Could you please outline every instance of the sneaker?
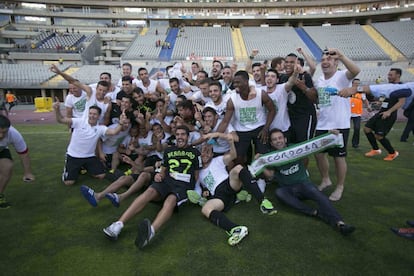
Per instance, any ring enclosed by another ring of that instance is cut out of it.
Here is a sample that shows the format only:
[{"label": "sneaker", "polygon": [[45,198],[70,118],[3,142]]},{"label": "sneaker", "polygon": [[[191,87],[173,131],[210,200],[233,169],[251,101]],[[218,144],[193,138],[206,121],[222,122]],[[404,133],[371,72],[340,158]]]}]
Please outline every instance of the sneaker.
[{"label": "sneaker", "polygon": [[238,201],[243,201],[250,202],[252,198],[252,195],[245,190],[241,190],[236,196]]},{"label": "sneaker", "polygon": [[187,195],[187,196],[190,202],[194,204],[198,204],[199,201],[201,197],[201,195],[194,190],[188,190],[186,191]]},{"label": "sneaker", "polygon": [[94,195],[94,190],[85,185],[82,185],[80,188],[81,192],[84,197],[93,207],[97,207],[97,201]]},{"label": "sneaker", "polygon": [[6,200],[4,196],[0,197],[0,209],[7,209],[11,207],[11,203]]},{"label": "sneaker", "polygon": [[123,175],[126,175],[127,176],[132,174],[132,170],[130,169],[129,169],[123,173],[125,174]]},{"label": "sneaker", "polygon": [[264,214],[272,215],[277,213],[277,211],[273,206],[273,205],[268,199],[264,199],[261,203],[260,208],[261,212]]},{"label": "sneaker", "polygon": [[228,244],[232,246],[234,246],[241,242],[241,241],[244,237],[248,235],[248,228],[245,226],[237,226],[233,228],[232,228],[229,234],[230,234],[230,236],[228,240]]},{"label": "sneaker", "polygon": [[111,224],[111,225],[103,229],[103,231],[108,238],[112,240],[117,240],[118,237],[124,225],[123,224],[121,221],[118,221]]},{"label": "sneaker", "polygon": [[194,190],[187,190],[187,196],[190,202],[194,204],[197,204],[201,206],[205,206],[204,205],[207,201],[207,199],[203,197],[201,197],[199,193]]},{"label": "sneaker", "polygon": [[135,245],[139,248],[142,249],[149,244],[149,243],[154,236],[155,234],[153,230],[152,231],[151,221],[148,219],[144,219],[143,221],[139,223],[138,228],[138,234],[135,241]]},{"label": "sneaker", "polygon": [[393,232],[397,235],[401,237],[403,237],[409,239],[414,240],[414,228],[390,228],[392,232]]},{"label": "sneaker", "polygon": [[346,236],[354,232],[356,228],[354,226],[343,223],[342,223],[338,225],[339,230],[342,235]]},{"label": "sneaker", "polygon": [[113,205],[118,208],[120,205],[119,196],[115,193],[108,193],[104,195],[106,196],[105,197],[110,200]]},{"label": "sneaker", "polygon": [[382,153],[381,149],[375,150],[373,149],[368,152],[364,154],[366,155],[364,156],[368,157],[372,157],[378,155],[380,155]]},{"label": "sneaker", "polygon": [[395,159],[395,158],[399,156],[399,152],[397,151],[396,151],[392,154],[388,154],[383,160],[387,161],[391,161]]}]

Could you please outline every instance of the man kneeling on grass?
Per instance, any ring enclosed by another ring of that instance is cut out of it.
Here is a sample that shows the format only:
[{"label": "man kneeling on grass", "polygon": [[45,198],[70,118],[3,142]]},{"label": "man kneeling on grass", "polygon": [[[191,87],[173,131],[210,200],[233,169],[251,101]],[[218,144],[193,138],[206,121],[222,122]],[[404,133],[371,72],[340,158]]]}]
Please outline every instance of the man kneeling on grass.
[{"label": "man kneeling on grass", "polygon": [[177,126],[176,133],[176,146],[171,146],[165,150],[162,163],[161,171],[154,176],[154,181],[147,190],[137,197],[135,200],[121,216],[118,221],[103,229],[106,236],[111,239],[116,240],[126,222],[142,211],[147,204],[151,201],[163,201],[163,205],[152,224],[149,219],[145,219],[138,225],[138,234],[134,244],[142,249],[153,239],[155,232],[159,230],[162,225],[168,221],[178,206],[187,201],[187,197],[186,190],[193,190],[198,177],[199,170],[201,166],[200,153],[197,149],[188,145],[189,131],[187,126]]},{"label": "man kneeling on grass", "polygon": [[[228,219],[224,212],[228,211],[234,204],[236,200],[236,195],[241,189],[243,185],[257,200],[260,204],[260,209],[263,214],[272,215],[278,213],[269,200],[264,197],[256,181],[247,169],[240,165],[235,166],[229,173],[225,168],[232,163],[237,156],[232,134],[212,133],[205,135],[206,140],[220,137],[227,140],[230,146],[230,152],[213,158],[213,146],[207,143],[202,146],[201,158],[203,167],[200,171],[199,175],[199,179],[203,192],[203,197],[208,199],[200,212],[214,224],[225,230],[229,235],[228,244],[232,246],[238,244],[244,237],[248,235],[248,228],[234,223]],[[189,198],[194,204],[203,199],[194,191],[188,191]]]},{"label": "man kneeling on grass", "polygon": [[87,118],[71,118],[63,117],[60,111],[60,104],[57,98],[56,101],[53,105],[57,122],[62,124],[66,124],[74,129],[67,150],[64,171],[62,177],[63,183],[66,185],[73,185],[76,181],[79,175],[81,168],[84,167],[94,178],[103,179],[105,176],[105,168],[103,164],[96,155],[96,147],[99,139],[105,136],[116,135],[123,129],[123,125],[128,124],[129,126],[130,121],[126,116],[124,110],[121,115],[118,125],[114,128],[109,128],[103,125],[98,125],[98,120],[102,112],[101,108],[97,106],[90,106],[87,114]]},{"label": "man kneeling on grass", "polygon": [[[344,223],[342,217],[335,209],[327,197],[322,192],[321,193],[311,181],[307,173],[302,159],[301,159],[276,167],[267,167],[263,172],[266,178],[273,178],[278,182],[278,187],[276,190],[276,197],[281,201],[291,207],[307,215],[318,217],[338,230],[342,235],[350,235],[355,229],[355,227]],[[269,135],[270,139],[270,144],[273,150],[281,150],[287,147],[287,140],[282,131],[278,129],[271,130]],[[318,204],[318,209],[316,209],[303,203],[306,198],[314,201]]]}]

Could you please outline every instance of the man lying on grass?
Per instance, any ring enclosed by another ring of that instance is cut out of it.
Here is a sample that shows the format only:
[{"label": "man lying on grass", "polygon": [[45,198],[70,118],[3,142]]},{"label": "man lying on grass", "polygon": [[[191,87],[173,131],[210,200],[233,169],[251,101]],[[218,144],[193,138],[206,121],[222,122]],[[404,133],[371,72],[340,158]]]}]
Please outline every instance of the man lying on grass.
[{"label": "man lying on grass", "polygon": [[[322,192],[321,193],[311,181],[308,175],[302,159],[299,159],[283,165],[275,167],[267,167],[263,173],[267,179],[275,179],[278,184],[278,188],[276,190],[276,196],[280,201],[293,208],[307,215],[321,218],[321,219],[329,224],[339,231],[342,235],[350,235],[355,229],[355,227],[344,223],[344,222],[341,216],[335,209],[327,197]],[[271,130],[269,135],[270,139],[270,143],[272,150],[281,150],[287,147],[287,140],[280,128]],[[309,199],[315,201],[318,205],[317,209],[307,205],[301,201],[305,199]]]},{"label": "man lying on grass", "polygon": [[[278,213],[269,200],[264,197],[256,181],[245,166],[237,165],[228,172],[226,167],[236,159],[237,155],[232,134],[212,133],[205,135],[206,140],[220,137],[227,140],[230,146],[230,150],[228,153],[214,157],[213,146],[207,143],[202,146],[201,158],[202,160],[202,168],[199,173],[199,182],[203,191],[203,197],[208,199],[203,206],[201,211],[205,217],[209,219],[214,224],[225,230],[229,235],[228,244],[233,246],[239,243],[248,233],[248,229],[246,226],[238,225],[229,220],[224,213],[232,207],[236,200],[236,194],[241,190],[242,186],[251,193],[256,198],[260,205],[260,209],[263,214],[272,215]],[[200,199],[194,200],[195,196],[190,196],[192,192],[198,194],[194,191],[187,191],[190,201],[195,203]]]}]

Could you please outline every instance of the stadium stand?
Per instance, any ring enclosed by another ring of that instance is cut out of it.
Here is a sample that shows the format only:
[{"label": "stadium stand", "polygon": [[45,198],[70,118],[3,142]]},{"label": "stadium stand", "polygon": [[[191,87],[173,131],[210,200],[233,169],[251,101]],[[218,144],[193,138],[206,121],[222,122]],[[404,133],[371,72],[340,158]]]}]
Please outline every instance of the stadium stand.
[{"label": "stadium stand", "polygon": [[413,46],[414,36],[414,21],[401,21],[399,22],[389,22],[373,23],[372,26],[379,32],[391,43],[407,58],[410,59],[414,59],[414,50]]},{"label": "stadium stand", "polygon": [[172,55],[172,59],[177,60],[184,60],[193,53],[197,57],[233,57],[234,55],[231,33],[231,27],[183,27],[180,31],[177,37]]},{"label": "stadium stand", "polygon": [[302,28],[310,35],[318,46],[322,49],[328,47],[341,49],[343,53],[352,59],[357,61],[366,60],[390,60],[390,57],[386,55],[384,51],[369,37],[359,24],[352,25],[330,26],[306,26]]},{"label": "stadium stand", "polygon": [[267,59],[271,59],[278,56],[285,56],[296,49],[300,47],[310,53],[310,51],[306,45],[297,34],[293,27],[245,27],[241,29],[246,46],[246,48],[249,53],[253,49],[259,49],[259,54],[257,55],[257,59],[262,60]]}]

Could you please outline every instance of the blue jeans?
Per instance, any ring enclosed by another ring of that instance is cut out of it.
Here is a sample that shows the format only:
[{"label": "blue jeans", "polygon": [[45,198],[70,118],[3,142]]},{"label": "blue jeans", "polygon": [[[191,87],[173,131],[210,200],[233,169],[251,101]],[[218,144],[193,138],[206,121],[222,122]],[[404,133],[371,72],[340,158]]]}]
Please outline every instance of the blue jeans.
[{"label": "blue jeans", "polygon": [[[276,189],[276,197],[281,201],[287,205],[307,215],[314,216],[316,211],[317,211],[317,216],[321,218],[324,221],[332,226],[336,226],[339,221],[342,221],[342,217],[340,215],[333,206],[327,197],[321,192],[310,182],[306,183],[283,186]],[[316,210],[314,208],[307,205],[301,201],[307,199],[315,201],[318,205],[318,209]]]}]

